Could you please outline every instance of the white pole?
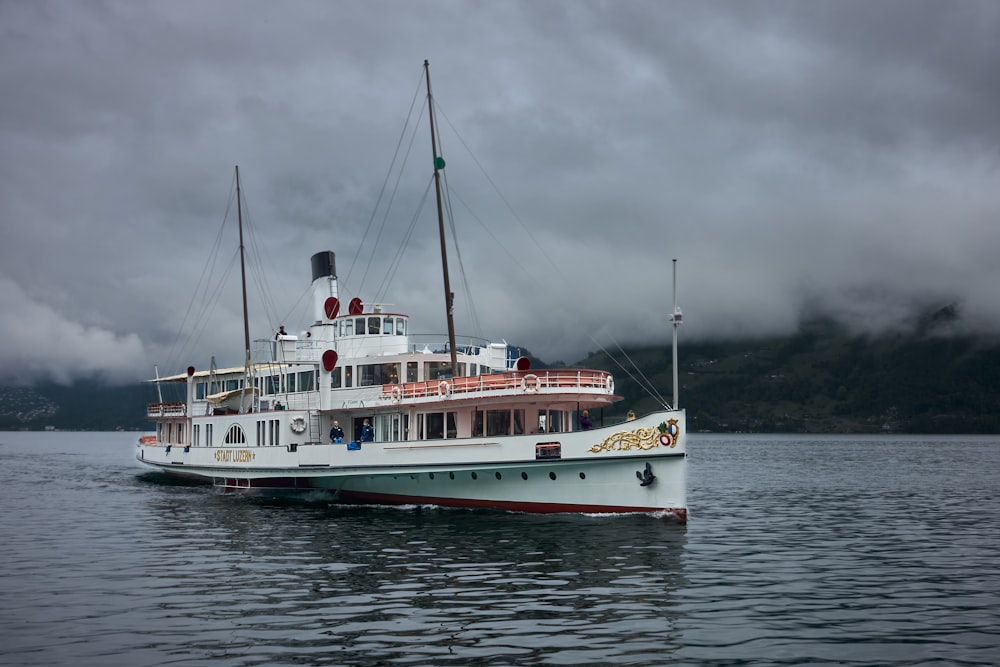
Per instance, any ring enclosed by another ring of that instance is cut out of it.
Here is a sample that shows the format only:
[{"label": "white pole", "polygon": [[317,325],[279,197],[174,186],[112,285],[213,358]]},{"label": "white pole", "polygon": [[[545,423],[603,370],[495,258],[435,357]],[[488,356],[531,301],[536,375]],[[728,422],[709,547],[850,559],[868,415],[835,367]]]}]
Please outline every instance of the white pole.
[{"label": "white pole", "polygon": [[161,386],[159,380],[158,365],[154,365],[154,370],[156,381],[156,385],[159,403],[163,404],[163,400]]},{"label": "white pole", "polygon": [[673,258],[673,310],[670,319],[673,326],[672,335],[672,359],[673,381],[673,409],[679,409],[678,355],[677,344],[677,329],[682,322],[683,318],[681,310],[677,304],[677,260]]}]

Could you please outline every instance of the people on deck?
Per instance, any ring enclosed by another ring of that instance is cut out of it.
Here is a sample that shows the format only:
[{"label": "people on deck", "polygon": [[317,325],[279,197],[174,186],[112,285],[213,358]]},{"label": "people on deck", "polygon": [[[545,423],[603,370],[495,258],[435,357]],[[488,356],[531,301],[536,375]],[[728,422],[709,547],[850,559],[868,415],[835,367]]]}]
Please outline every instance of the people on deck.
[{"label": "people on deck", "polygon": [[330,437],[331,443],[336,444],[340,444],[344,442],[344,433],[343,429],[339,426],[339,421],[334,420],[330,431]]},{"label": "people on deck", "polygon": [[284,325],[280,325],[278,331],[275,335],[275,339],[277,340],[287,335]]},{"label": "people on deck", "polygon": [[362,442],[370,442],[374,441],[374,436],[375,436],[373,427],[370,423],[369,419],[365,418],[362,425],[361,430],[361,438],[360,438]]},{"label": "people on deck", "polygon": [[588,410],[583,410],[579,420],[581,430],[590,430],[593,425],[592,420],[590,419]]}]

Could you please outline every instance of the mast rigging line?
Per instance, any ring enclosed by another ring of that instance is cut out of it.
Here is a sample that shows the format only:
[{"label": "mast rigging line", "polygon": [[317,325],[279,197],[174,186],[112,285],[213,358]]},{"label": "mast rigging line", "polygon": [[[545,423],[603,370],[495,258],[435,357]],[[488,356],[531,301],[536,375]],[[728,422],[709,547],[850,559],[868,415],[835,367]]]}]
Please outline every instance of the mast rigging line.
[{"label": "mast rigging line", "polygon": [[[635,372],[624,365],[585,327],[580,328],[586,332],[586,337],[604,353],[647,394],[654,398],[662,404],[668,405],[662,395],[610,332],[606,332],[610,340]],[[441,115],[489,184],[530,240],[537,250],[542,250],[541,245],[490,176],[446,114],[435,101],[435,110]],[[470,206],[459,196],[455,194],[458,199],[510,259],[522,269],[522,275],[526,276],[538,287],[542,286],[541,281],[518,261],[517,256],[508,249],[471,210]],[[541,254],[566,286],[571,283],[547,252]],[[448,191],[448,209],[452,224],[452,233],[455,234],[450,198],[453,193],[449,186]],[[461,266],[460,252],[459,262],[464,280],[465,274]]]},{"label": "mast rigging line", "polygon": [[[422,69],[412,100],[389,167],[380,190],[364,233],[349,267],[347,275],[343,280],[344,285],[348,283],[367,239],[370,233],[393,172],[413,115],[413,111],[416,106],[424,76]],[[358,292],[363,288],[374,253],[378,245],[378,240],[385,225],[402,176],[402,168],[401,166],[391,195],[378,233],[359,285]],[[404,166],[415,142],[417,119],[409,143],[403,158]]]},{"label": "mast rigging line", "polygon": [[[239,246],[235,248],[222,270],[218,271],[223,241],[236,197],[236,175],[234,171],[225,211],[188,306],[177,330],[177,334],[168,352],[168,362],[164,368],[178,369],[188,364],[180,362],[181,355],[196,347],[208,328],[211,313],[217,309],[239,256]],[[263,308],[263,315],[273,329],[277,311],[274,299],[270,291],[271,283],[266,274],[260,244],[245,192],[241,189],[244,224],[244,231],[246,235],[245,249],[249,257],[247,267]]]},{"label": "mast rigging line", "polygon": [[428,181],[427,186],[416,210],[405,233],[402,241],[391,261],[389,267],[383,276],[383,280],[376,292],[376,303],[380,302],[386,297],[389,288],[398,270],[402,260],[403,255],[411,239],[433,185],[433,175]]},{"label": "mast rigging line", "polygon": [[[220,252],[225,224],[231,210],[235,188],[235,173],[234,173],[225,211],[215,239],[197,282],[195,288],[173,342],[168,350],[165,368],[176,369],[179,365],[178,360],[182,351],[195,343],[204,329],[204,314],[207,309],[208,290],[215,272],[215,264]],[[187,330],[188,319],[198,300],[200,292],[204,292],[201,303],[201,308],[194,322],[203,324],[200,326],[190,330],[186,338],[183,333]],[[228,275],[233,259],[223,275]],[[185,343],[179,345],[181,337],[185,338]],[[218,283],[216,288],[218,300]]]}]

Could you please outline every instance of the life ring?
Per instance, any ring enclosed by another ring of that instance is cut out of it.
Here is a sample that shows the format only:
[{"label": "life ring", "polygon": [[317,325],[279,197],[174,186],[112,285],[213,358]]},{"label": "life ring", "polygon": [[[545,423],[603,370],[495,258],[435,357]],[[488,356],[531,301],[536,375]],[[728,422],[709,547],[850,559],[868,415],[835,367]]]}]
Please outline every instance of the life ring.
[{"label": "life ring", "polygon": [[522,378],[521,385],[522,390],[527,393],[534,393],[538,391],[540,387],[540,380],[535,374],[527,374]]},{"label": "life ring", "polygon": [[438,395],[444,397],[449,397],[451,394],[451,388],[450,384],[446,381],[442,380],[438,386]]},{"label": "life ring", "polygon": [[292,419],[290,424],[291,430],[297,434],[303,433],[306,429],[306,423],[304,417],[299,416]]},{"label": "life ring", "polygon": [[399,403],[402,398],[402,388],[399,386],[393,386],[390,391],[390,396],[393,402]]},{"label": "life ring", "polygon": [[606,388],[609,393],[614,393],[614,380],[612,375],[608,375],[605,382]]}]

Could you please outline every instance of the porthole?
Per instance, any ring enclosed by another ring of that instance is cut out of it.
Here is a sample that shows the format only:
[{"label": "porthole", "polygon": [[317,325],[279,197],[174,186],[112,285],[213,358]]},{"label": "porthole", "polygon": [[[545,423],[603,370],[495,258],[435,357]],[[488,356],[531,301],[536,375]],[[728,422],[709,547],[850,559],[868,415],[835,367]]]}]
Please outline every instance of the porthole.
[{"label": "porthole", "polygon": [[527,480],[528,478],[528,476],[526,472],[522,472],[521,475],[521,476],[523,480]]},{"label": "porthole", "polygon": [[430,472],[429,475],[429,479],[433,480],[434,478],[435,477],[433,472]]},{"label": "porthole", "polygon": [[497,480],[501,480],[502,478],[502,476],[500,472],[498,470],[495,474],[495,476]]},{"label": "porthole", "polygon": [[581,480],[586,479],[586,476],[584,472],[580,472],[579,475],[579,476]]},{"label": "porthole", "polygon": [[449,472],[449,478],[453,480],[455,479],[455,475],[454,472]]},{"label": "porthole", "polygon": [[556,480],[556,476],[555,472],[550,472],[549,474],[549,478],[552,480]]},{"label": "porthole", "polygon": [[476,472],[472,472],[471,475],[472,479],[474,480],[478,479],[478,476]]}]

